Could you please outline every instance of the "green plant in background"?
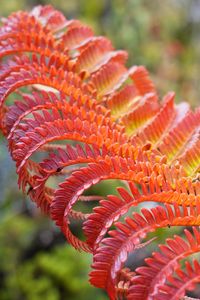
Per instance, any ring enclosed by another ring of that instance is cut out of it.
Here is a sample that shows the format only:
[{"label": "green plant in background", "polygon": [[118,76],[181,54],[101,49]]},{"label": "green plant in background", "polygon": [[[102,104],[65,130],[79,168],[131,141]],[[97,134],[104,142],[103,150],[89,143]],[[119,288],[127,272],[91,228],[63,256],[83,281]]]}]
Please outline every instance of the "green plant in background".
[{"label": "green plant in background", "polygon": [[95,299],[102,300],[107,298],[103,294],[90,287],[86,280],[87,276],[89,263],[90,261],[88,256],[77,253],[68,246],[57,246],[55,249],[47,253],[39,253],[32,259],[22,265],[19,265],[15,273],[14,272],[6,279],[6,289],[2,294],[2,299],[13,299],[13,290],[16,299],[39,300],[37,299],[54,300],[66,299],[69,300],[84,300],[86,299],[91,300]]},{"label": "green plant in background", "polygon": [[1,268],[0,273],[1,277],[0,290],[0,300],[19,300],[23,299],[30,300],[38,300],[42,299],[49,300],[58,300],[62,299],[73,300],[94,300],[92,299],[102,300],[106,299],[102,292],[97,290],[89,285],[87,278],[89,270],[90,260],[89,255],[77,252],[67,245],[59,244],[46,253],[44,249],[38,248],[43,238],[43,247],[45,239],[52,239],[51,234],[52,229],[48,231],[49,223],[40,217],[35,219],[21,215],[11,217],[0,223],[0,254]]}]

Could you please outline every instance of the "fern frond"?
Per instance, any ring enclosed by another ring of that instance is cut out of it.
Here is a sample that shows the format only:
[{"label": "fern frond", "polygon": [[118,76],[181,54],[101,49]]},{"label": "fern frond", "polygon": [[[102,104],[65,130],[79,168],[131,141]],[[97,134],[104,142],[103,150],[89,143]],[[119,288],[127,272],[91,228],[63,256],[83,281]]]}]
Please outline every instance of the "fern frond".
[{"label": "fern frond", "polygon": [[168,279],[180,266],[180,261],[185,258],[195,253],[200,251],[200,232],[194,226],[192,235],[186,228],[185,232],[186,240],[178,236],[174,236],[174,239],[167,239],[166,241],[167,245],[159,245],[160,251],[162,252],[154,252],[152,258],[145,259],[147,266],[141,267],[136,269],[137,275],[132,278],[131,284],[130,291],[129,291],[132,296],[137,294],[137,299],[148,299],[152,298],[157,297],[158,291],[162,290],[163,284],[164,286]]},{"label": "fern frond", "polygon": [[[161,290],[157,293],[157,296],[156,296],[158,300],[162,300],[169,299],[169,297],[173,300],[179,300],[180,298],[185,296],[185,292],[187,291],[191,291],[195,289],[196,284],[200,282],[200,265],[198,261],[194,260],[192,266],[187,260],[185,264],[185,269],[184,271],[180,268],[176,270],[176,276],[171,276],[168,278],[169,282],[169,284],[164,285]],[[133,299],[131,295],[131,298],[127,298],[129,299]]]},{"label": "fern frond", "polygon": [[[2,19],[3,25],[0,29],[0,127],[8,142],[8,146],[12,157],[16,164],[20,188],[44,211],[50,216],[61,229],[69,242],[77,249],[92,252],[94,259],[89,281],[96,286],[106,289],[111,299],[123,298],[132,299],[178,299],[185,296],[186,290],[194,289],[194,284],[199,281],[199,263],[194,260],[193,266],[186,262],[186,271],[181,270],[180,261],[199,251],[200,239],[198,230],[193,227],[193,234],[185,230],[186,239],[177,236],[166,240],[167,245],[160,245],[161,252],[154,253],[152,258],[146,259],[146,266],[137,269],[136,273],[124,268],[129,253],[148,245],[152,240],[142,241],[148,234],[160,227],[173,226],[200,226],[200,214],[200,108],[193,112],[187,103],[174,104],[175,93],[170,92],[160,101],[154,84],[150,78],[148,71],[142,66],[126,67],[127,51],[115,50],[110,40],[104,37],[96,37],[91,28],[76,20],[68,20],[59,12],[50,6],[38,6],[28,13],[24,12],[15,13],[6,19]],[[118,189],[119,196],[85,197],[83,192],[100,181],[108,179],[118,179],[125,182],[126,187]],[[81,240],[72,233],[70,227],[70,218],[82,220],[85,240]],[[76,202],[85,201],[98,201],[92,212],[86,214],[73,210]],[[148,201],[155,201],[159,206],[149,210],[143,207],[140,213],[135,213],[130,217],[124,218],[129,211],[139,204]],[[48,186],[48,181],[54,175],[57,187]],[[14,101],[8,96],[15,94]],[[73,141],[73,146],[67,143]],[[22,93],[21,88],[27,91]],[[112,226],[116,227],[109,231]]]},{"label": "fern frond", "polygon": [[[124,224],[122,223],[115,223],[116,230],[108,232],[111,237],[103,239],[101,246],[95,251],[93,267],[95,270],[92,271],[90,275],[90,280],[93,285],[101,288],[105,288],[112,299],[115,299],[115,282],[117,274],[127,259],[129,253],[135,249],[136,245],[140,244],[140,240],[146,237],[146,234],[155,230],[160,227],[173,226],[182,226],[187,224],[196,225],[200,225],[199,211],[200,207],[198,206],[195,210],[192,208],[188,210],[187,207],[183,206],[183,212],[175,203],[174,210],[169,205],[165,205],[165,207],[158,206],[150,210],[143,208],[142,210],[142,214],[134,213],[133,218],[127,217]],[[143,288],[141,295],[142,298],[145,294]],[[149,290],[149,284],[145,287]],[[151,270],[149,272],[151,275]]]}]

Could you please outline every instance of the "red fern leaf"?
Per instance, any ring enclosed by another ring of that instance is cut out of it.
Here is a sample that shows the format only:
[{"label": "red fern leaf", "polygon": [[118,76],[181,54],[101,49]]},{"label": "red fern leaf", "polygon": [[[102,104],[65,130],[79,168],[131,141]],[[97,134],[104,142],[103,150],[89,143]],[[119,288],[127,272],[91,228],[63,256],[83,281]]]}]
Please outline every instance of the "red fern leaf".
[{"label": "red fern leaf", "polygon": [[[136,275],[124,269],[124,264],[129,253],[148,244],[151,240],[141,244],[141,239],[156,228],[170,225],[174,226],[199,225],[200,179],[199,108],[193,113],[186,102],[175,106],[173,93],[168,93],[160,104],[157,92],[147,70],[142,66],[125,67],[127,56],[126,51],[116,51],[109,39],[102,37],[96,37],[91,29],[76,20],[66,20],[62,13],[55,10],[50,6],[38,6],[29,13],[20,12],[2,20],[3,25],[0,29],[0,57],[3,61],[0,66],[0,126],[7,139],[12,158],[16,161],[19,184],[22,188],[41,209],[48,213],[61,229],[68,240],[75,248],[91,252],[95,256],[90,280],[96,286],[106,289],[111,299],[119,298],[136,299],[152,298],[161,299],[178,299],[184,296],[187,289],[193,289],[194,283],[199,281],[199,264],[194,260],[194,267],[187,263],[185,272],[180,269],[179,260],[199,250],[199,232],[193,228],[194,237],[186,230],[187,242],[178,237],[167,240],[167,246],[160,246],[161,252],[146,260],[147,266],[137,269]],[[118,188],[119,196],[105,196],[91,214],[84,214],[73,209],[74,204],[85,199],[82,194],[91,186],[105,179],[119,179],[128,182],[130,192],[124,188]],[[134,213],[133,218],[127,217],[124,223],[119,221],[131,208],[143,202],[152,201],[166,204],[150,210],[142,208],[142,214]],[[86,237],[85,241],[79,240],[70,230],[70,217],[83,220],[83,230]],[[8,105],[7,97],[13,92],[19,95],[13,103]],[[48,179],[55,175],[58,188],[48,186]],[[117,228],[109,233],[111,237],[105,237],[112,224]],[[64,140],[72,140],[76,146],[65,145]],[[27,87],[26,95],[19,90],[23,87]],[[176,274],[171,273],[176,266]],[[42,158],[37,154],[42,151]]]},{"label": "red fern leaf", "polygon": [[[102,242],[102,246],[99,247],[95,253],[93,267],[95,270],[90,273],[90,282],[98,287],[106,288],[111,298],[114,299],[116,278],[119,271],[127,259],[128,253],[132,252],[137,245],[140,244],[140,239],[145,237],[147,233],[153,231],[157,228],[161,227],[165,227],[169,225],[175,226],[187,224],[190,219],[190,224],[197,224],[200,220],[198,216],[199,207],[198,205],[197,212],[192,210],[188,211],[185,206],[182,213],[176,204],[173,211],[167,204],[166,208],[159,206],[150,210],[150,211],[144,208],[142,210],[142,215],[135,213],[133,215],[133,219],[128,217],[125,224],[119,223],[114,223],[118,230],[109,232],[112,238],[105,238]],[[103,272],[104,276],[100,276]],[[144,291],[143,287],[142,291]]]},{"label": "red fern leaf", "polygon": [[[131,282],[130,291],[131,295],[137,294],[137,299],[148,299],[157,297],[158,291],[160,291],[167,280],[169,276],[173,275],[174,271],[180,267],[179,261],[196,252],[200,252],[200,233],[194,226],[193,231],[193,235],[187,230],[185,230],[185,233],[187,240],[185,240],[178,236],[175,236],[174,239],[166,239],[167,245],[159,245],[161,252],[154,252],[152,258],[145,259],[147,266],[138,268],[137,267],[136,271],[138,275],[134,277]],[[141,285],[143,286],[141,289]]]}]

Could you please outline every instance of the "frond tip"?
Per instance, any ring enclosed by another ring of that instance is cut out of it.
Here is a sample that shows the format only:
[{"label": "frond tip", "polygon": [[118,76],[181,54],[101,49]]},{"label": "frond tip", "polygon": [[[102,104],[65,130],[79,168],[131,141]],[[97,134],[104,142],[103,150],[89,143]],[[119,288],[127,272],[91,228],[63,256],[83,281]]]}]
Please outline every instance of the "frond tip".
[{"label": "frond tip", "polygon": [[[51,6],[38,6],[30,12],[18,12],[3,20],[0,30],[0,127],[8,142],[8,147],[12,157],[16,164],[20,187],[60,228],[69,242],[77,249],[92,253],[93,261],[90,282],[97,287],[105,288],[111,300],[119,299],[138,300],[170,300],[190,299],[185,293],[194,289],[200,278],[200,263],[195,259],[190,263],[189,256],[200,251],[200,230],[194,226],[200,226],[200,107],[193,112],[187,103],[174,104],[175,93],[170,92],[160,100],[156,88],[144,66],[134,66],[128,69],[125,65],[128,56],[126,51],[115,50],[110,40],[104,37],[96,37],[91,28],[76,20],[68,20]],[[133,270],[126,267],[129,254],[147,247],[152,241],[156,242],[156,235],[146,241],[141,241],[158,228],[172,226],[188,226],[184,231],[185,237],[176,236],[167,239],[165,244],[159,245],[160,251],[154,252],[145,261],[146,265]],[[126,186],[118,188],[118,195],[87,196],[83,194],[92,186],[107,179],[117,179],[124,182]],[[81,240],[72,233],[70,226],[71,219],[81,221],[85,240]],[[84,213],[75,209],[75,204],[80,201],[87,205],[91,200],[94,205],[92,212]],[[148,210],[143,203],[148,201],[154,201],[155,207]],[[138,204],[143,205],[140,213],[133,211]],[[6,101],[13,92],[14,101]],[[50,184],[52,176],[55,180],[55,186]],[[188,227],[193,226],[191,232]]]}]

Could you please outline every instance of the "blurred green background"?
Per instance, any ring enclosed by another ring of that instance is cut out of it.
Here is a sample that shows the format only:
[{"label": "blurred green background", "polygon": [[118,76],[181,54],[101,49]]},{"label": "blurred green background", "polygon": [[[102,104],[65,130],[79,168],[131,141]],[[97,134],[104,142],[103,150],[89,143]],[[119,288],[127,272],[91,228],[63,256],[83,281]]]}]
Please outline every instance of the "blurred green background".
[{"label": "blurred green background", "polygon": [[[94,0],[90,1],[80,0],[29,0],[0,0],[0,16],[6,16],[17,10],[31,9],[34,5],[43,4],[51,4],[64,13],[67,18],[77,18],[93,27],[97,35],[107,35],[112,41],[115,47],[119,49],[126,49],[129,53],[128,65],[143,64],[149,69],[156,84],[161,98],[168,90],[174,90],[177,94],[176,98],[177,102],[187,100],[194,106],[199,105],[200,83],[199,85],[200,55],[200,0],[167,0],[163,1],[157,0]],[[34,204],[24,197],[18,189],[14,164],[7,153],[5,141],[1,138],[0,157],[0,300],[7,300],[57,300],[61,299],[74,300],[79,299],[86,300],[104,300],[108,298],[102,291],[98,291],[89,285],[87,276],[91,259],[88,255],[76,252],[69,247],[57,228],[44,216],[40,214]],[[97,188],[99,194],[103,189],[106,194],[112,194],[116,186],[104,183]],[[165,232],[169,233],[169,230],[159,230],[159,241],[164,241]],[[170,228],[170,234],[175,232]]]}]

